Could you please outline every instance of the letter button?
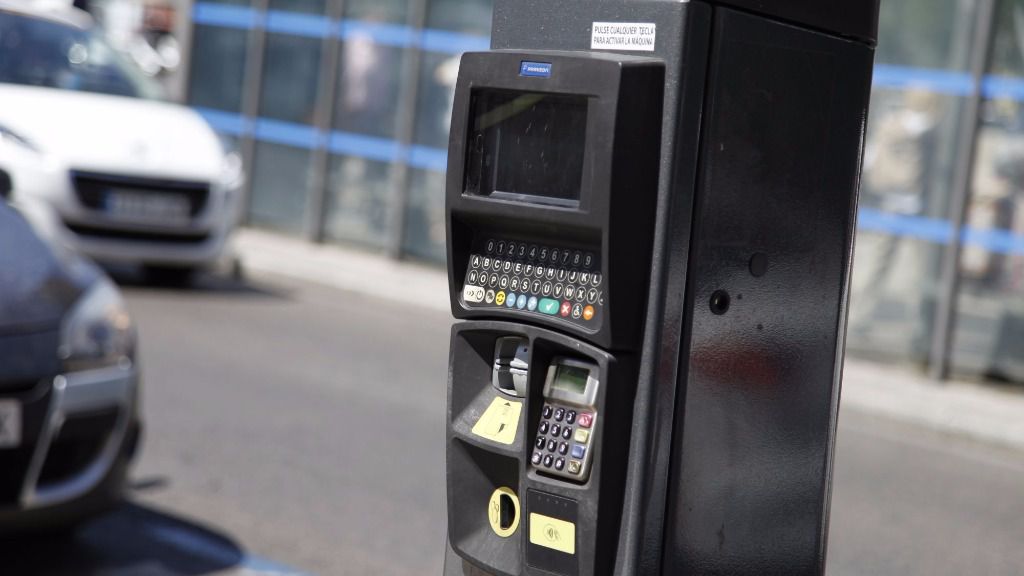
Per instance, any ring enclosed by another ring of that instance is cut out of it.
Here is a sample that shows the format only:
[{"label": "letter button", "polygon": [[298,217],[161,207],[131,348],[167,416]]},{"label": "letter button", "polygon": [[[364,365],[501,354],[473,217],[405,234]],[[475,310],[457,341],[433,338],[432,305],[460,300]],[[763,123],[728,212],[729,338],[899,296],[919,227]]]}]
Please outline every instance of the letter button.
[{"label": "letter button", "polygon": [[568,274],[568,278],[569,282],[574,283],[576,283],[579,277],[579,272],[576,270],[571,270]]},{"label": "letter button", "polygon": [[480,268],[482,259],[479,255],[473,255],[471,259],[471,267],[475,269],[476,268]]},{"label": "letter button", "polygon": [[534,265],[530,264],[528,264],[524,267],[525,275],[528,276],[532,275],[534,269]]},{"label": "letter button", "polygon": [[502,275],[499,281],[499,288],[504,289],[508,288],[509,284],[509,277],[506,275]]},{"label": "letter button", "polygon": [[552,293],[555,298],[561,298],[564,288],[562,284],[557,284],[553,287],[553,291]]},{"label": "letter button", "polygon": [[489,257],[484,257],[482,260],[482,267],[485,271],[490,269],[491,263],[491,258]]},{"label": "letter button", "polygon": [[557,279],[559,282],[563,282],[567,279],[568,272],[565,268],[560,268],[557,272]]},{"label": "letter button", "polygon": [[592,284],[595,288],[599,287],[602,281],[602,274],[599,272],[595,272],[592,276]]},{"label": "letter button", "polygon": [[471,270],[468,275],[467,279],[469,284],[476,284],[477,279],[479,274],[476,270]]},{"label": "letter button", "polygon": [[535,294],[539,294],[541,289],[541,281],[539,280],[534,280],[531,287],[533,293]]},{"label": "letter button", "polygon": [[522,273],[524,266],[521,262],[516,262],[514,265],[514,270],[515,274],[522,274]]},{"label": "letter button", "polygon": [[548,268],[545,275],[548,280],[552,280],[554,279],[556,274],[556,270],[553,268]]},{"label": "letter button", "polygon": [[582,272],[580,275],[580,282],[585,285],[589,283],[590,281],[591,274],[588,272]]},{"label": "letter button", "polygon": [[518,277],[513,277],[510,281],[509,285],[512,290],[515,291],[519,291],[520,281]]},{"label": "letter button", "polygon": [[575,293],[575,288],[571,285],[566,285],[564,289],[565,300],[570,300],[574,297]]},{"label": "letter button", "polygon": [[587,294],[587,298],[588,302],[592,304],[596,302],[598,293],[596,289],[591,288],[588,292]]},{"label": "letter button", "polygon": [[546,296],[550,295],[552,290],[552,286],[551,282],[545,282],[542,287],[542,293],[545,297]]},{"label": "letter button", "polygon": [[544,276],[545,272],[545,268],[541,266],[537,266],[535,269],[535,275],[537,278],[541,278]]},{"label": "letter button", "polygon": [[507,273],[511,272],[513,268],[513,264],[511,261],[507,260],[503,262],[502,267],[502,271],[506,273]]}]

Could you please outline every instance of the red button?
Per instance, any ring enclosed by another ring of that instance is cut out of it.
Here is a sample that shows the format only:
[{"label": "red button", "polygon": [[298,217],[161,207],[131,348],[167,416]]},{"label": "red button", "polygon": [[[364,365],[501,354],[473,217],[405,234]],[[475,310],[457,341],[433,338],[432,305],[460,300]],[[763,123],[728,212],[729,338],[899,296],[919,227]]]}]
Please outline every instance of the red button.
[{"label": "red button", "polygon": [[580,427],[585,428],[590,428],[592,425],[594,416],[589,413],[581,413],[578,418],[578,423]]},{"label": "red button", "polygon": [[561,317],[566,317],[570,315],[571,309],[571,304],[568,302],[563,302],[561,306],[560,313]]}]

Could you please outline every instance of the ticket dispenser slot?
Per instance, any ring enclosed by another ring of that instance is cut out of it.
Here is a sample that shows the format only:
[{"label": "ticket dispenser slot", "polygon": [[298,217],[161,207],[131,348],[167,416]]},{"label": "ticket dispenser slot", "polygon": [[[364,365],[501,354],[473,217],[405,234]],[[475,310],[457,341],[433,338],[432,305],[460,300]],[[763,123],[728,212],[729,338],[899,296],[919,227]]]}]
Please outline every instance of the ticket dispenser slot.
[{"label": "ticket dispenser slot", "polygon": [[504,337],[498,339],[495,348],[495,355],[492,373],[492,383],[494,387],[506,393],[519,397],[526,396],[528,370],[529,345],[526,339],[518,337]]}]

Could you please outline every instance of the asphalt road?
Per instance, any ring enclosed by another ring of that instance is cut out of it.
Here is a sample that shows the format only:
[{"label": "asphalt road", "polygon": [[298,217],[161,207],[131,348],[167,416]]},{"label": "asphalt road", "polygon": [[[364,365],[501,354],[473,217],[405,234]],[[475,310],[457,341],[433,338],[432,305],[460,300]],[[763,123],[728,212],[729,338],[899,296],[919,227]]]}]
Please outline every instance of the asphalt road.
[{"label": "asphalt road", "polygon": [[[289,280],[264,278],[244,285],[205,277],[197,287],[188,290],[131,285],[125,288],[141,334],[147,432],[142,458],[135,469],[131,502],[66,540],[30,539],[0,544],[0,559],[16,562],[3,574],[138,575],[316,574],[328,576],[427,576],[440,573],[444,540],[444,394],[450,319],[446,314]],[[842,413],[838,445],[829,555],[830,575],[1024,575],[1024,454],[966,441],[848,411]]]}]

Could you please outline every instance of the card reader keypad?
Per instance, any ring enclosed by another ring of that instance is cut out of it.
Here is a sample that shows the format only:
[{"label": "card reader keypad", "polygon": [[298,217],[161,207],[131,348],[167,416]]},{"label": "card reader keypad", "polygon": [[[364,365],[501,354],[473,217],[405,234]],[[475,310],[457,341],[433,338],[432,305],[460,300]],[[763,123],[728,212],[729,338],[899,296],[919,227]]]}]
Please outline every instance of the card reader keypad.
[{"label": "card reader keypad", "polygon": [[560,405],[549,401],[543,408],[531,456],[531,463],[534,468],[545,473],[567,478],[579,482],[585,482],[589,474],[592,451],[592,434],[596,420],[596,414],[590,409]]},{"label": "card reader keypad", "polygon": [[604,277],[600,267],[600,256],[592,250],[488,237],[474,243],[463,287],[462,300],[469,308],[500,308],[505,310],[558,318],[586,328],[599,329],[604,306]]}]

